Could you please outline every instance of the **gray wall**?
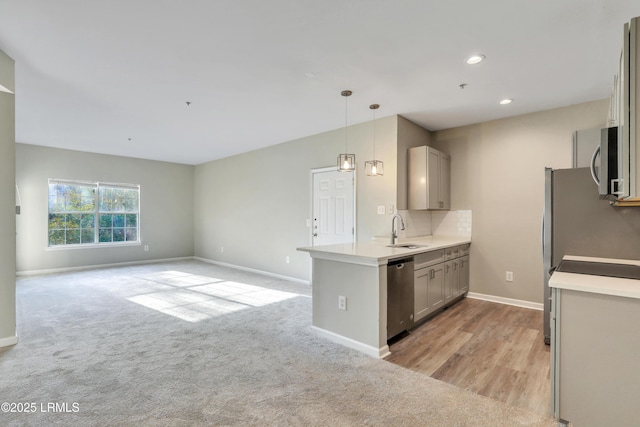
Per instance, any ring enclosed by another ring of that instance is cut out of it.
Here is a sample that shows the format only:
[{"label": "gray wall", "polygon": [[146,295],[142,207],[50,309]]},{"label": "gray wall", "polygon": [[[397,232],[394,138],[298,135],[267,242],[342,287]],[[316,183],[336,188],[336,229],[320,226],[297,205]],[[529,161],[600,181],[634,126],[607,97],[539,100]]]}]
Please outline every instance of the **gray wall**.
[{"label": "gray wall", "polygon": [[[315,258],[313,262],[313,283],[323,283],[321,292],[313,286],[312,302],[313,306],[312,317],[313,326],[339,335],[355,341],[364,345],[355,347],[375,357],[379,357],[386,353],[385,349],[387,344],[386,310],[387,296],[386,285],[386,265],[380,267],[351,264]],[[339,296],[345,296],[347,300],[347,310],[337,310],[337,303]]]},{"label": "gray wall", "polygon": [[[15,298],[16,244],[15,185],[15,95],[0,91],[0,347],[15,343],[16,337],[16,302]],[[0,50],[0,84],[14,92],[14,61]]]},{"label": "gray wall", "polygon": [[[296,247],[310,245],[310,231],[305,222],[310,216],[310,170],[336,165],[336,156],[344,151],[344,129],[338,129],[270,147],[196,166],[195,179],[195,254],[200,257],[305,280],[310,279],[310,259],[307,253],[296,252]],[[397,115],[376,120],[376,157],[384,162],[385,174],[381,177],[368,177],[364,175],[364,161],[373,159],[373,131],[372,122],[350,126],[348,133],[348,152],[356,154],[357,168],[357,240],[367,240],[376,235],[389,235],[390,214],[378,215],[375,208],[379,205],[396,205]],[[290,256],[290,265],[285,262],[286,256]]]},{"label": "gray wall", "polygon": [[[604,100],[442,131],[436,133],[436,147],[451,155],[451,177],[452,209],[472,209],[471,282],[469,289],[473,292],[540,303],[543,297],[542,283],[541,220],[544,203],[544,167],[571,168],[572,136],[575,130],[605,126],[609,100]],[[514,282],[505,282],[506,270],[514,272]]]},{"label": "gray wall", "polygon": [[[90,153],[23,144],[16,144],[16,177],[22,201],[22,213],[17,218],[17,272],[25,272],[125,262],[193,256],[193,188],[194,166]],[[140,184],[140,234],[143,245],[118,247],[96,247],[73,249],[47,249],[47,222],[48,178]],[[149,246],[149,251],[145,253],[143,244]]]},{"label": "gray wall", "polygon": [[[18,271],[38,270],[194,255],[204,258],[305,280],[310,278],[310,257],[294,248],[310,245],[310,230],[304,222],[310,217],[310,169],[335,165],[337,153],[344,151],[344,129],[337,129],[195,167],[17,144],[17,176],[23,199],[23,214],[18,217]],[[365,241],[374,236],[388,236],[390,215],[377,215],[376,206],[400,204],[402,199],[397,190],[401,185],[401,154],[407,147],[429,143],[452,155],[452,210],[473,210],[471,292],[541,303],[542,266],[540,240],[540,223],[543,207],[544,167],[570,168],[572,135],[575,130],[604,126],[608,103],[604,100],[431,133],[398,116],[378,119],[376,125],[377,157],[385,163],[385,176],[365,177],[363,163],[372,157],[372,122],[349,127],[349,152],[355,152],[358,165],[357,186],[357,240]],[[152,249],[146,254],[141,247],[59,251],[46,250],[46,181],[48,177],[140,183],[142,187],[142,238]],[[507,283],[504,277],[506,269],[514,272],[514,282]]]}]

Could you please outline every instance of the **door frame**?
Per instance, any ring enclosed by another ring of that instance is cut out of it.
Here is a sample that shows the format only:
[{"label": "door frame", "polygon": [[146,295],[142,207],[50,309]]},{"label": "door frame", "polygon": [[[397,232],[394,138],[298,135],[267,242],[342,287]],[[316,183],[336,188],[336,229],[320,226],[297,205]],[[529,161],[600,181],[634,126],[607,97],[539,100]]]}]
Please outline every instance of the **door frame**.
[{"label": "door frame", "polygon": [[[309,230],[308,235],[309,241],[309,245],[313,247],[313,233],[314,191],[314,175],[318,173],[325,173],[339,170],[337,166],[333,166],[329,167],[315,168],[310,170],[309,189],[310,198],[309,205]],[[355,170],[352,172],[342,172],[345,173],[352,173],[353,178],[352,182],[353,190],[353,241],[357,242],[357,174]]]}]

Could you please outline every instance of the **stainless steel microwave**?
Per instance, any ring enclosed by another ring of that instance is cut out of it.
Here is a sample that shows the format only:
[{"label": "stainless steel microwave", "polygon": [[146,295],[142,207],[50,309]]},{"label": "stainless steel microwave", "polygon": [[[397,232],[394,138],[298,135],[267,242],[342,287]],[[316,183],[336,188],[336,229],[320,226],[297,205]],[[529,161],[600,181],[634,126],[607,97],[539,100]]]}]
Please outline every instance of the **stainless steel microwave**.
[{"label": "stainless steel microwave", "polygon": [[619,148],[618,127],[611,127],[601,129],[600,143],[593,153],[591,161],[591,173],[594,180],[599,189],[600,197],[604,199],[616,200],[624,194],[624,180],[622,174],[622,161],[621,156],[622,152]]}]

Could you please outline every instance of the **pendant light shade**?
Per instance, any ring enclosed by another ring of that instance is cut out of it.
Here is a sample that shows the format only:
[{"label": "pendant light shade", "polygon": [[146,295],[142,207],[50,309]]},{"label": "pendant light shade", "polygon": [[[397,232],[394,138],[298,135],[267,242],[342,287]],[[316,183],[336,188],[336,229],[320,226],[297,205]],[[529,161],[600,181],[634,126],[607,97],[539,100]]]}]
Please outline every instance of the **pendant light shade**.
[{"label": "pendant light shade", "polygon": [[349,154],[345,153],[338,156],[338,170],[344,172],[349,172],[355,170],[355,154]]},{"label": "pendant light shade", "polygon": [[339,154],[337,159],[337,163],[338,171],[345,172],[351,172],[355,170],[355,154],[348,154],[348,139],[347,104],[347,98],[353,93],[349,90],[345,90],[340,93],[345,99],[345,150],[344,154]]},{"label": "pendant light shade", "polygon": [[384,169],[383,162],[379,160],[375,160],[376,155],[375,154],[375,111],[380,107],[379,104],[372,104],[368,107],[373,111],[373,154],[374,160],[365,161],[365,174],[368,176],[380,176],[384,175]]},{"label": "pendant light shade", "polygon": [[384,169],[383,162],[378,160],[371,160],[369,161],[365,161],[365,174],[368,176],[380,176],[384,175]]}]

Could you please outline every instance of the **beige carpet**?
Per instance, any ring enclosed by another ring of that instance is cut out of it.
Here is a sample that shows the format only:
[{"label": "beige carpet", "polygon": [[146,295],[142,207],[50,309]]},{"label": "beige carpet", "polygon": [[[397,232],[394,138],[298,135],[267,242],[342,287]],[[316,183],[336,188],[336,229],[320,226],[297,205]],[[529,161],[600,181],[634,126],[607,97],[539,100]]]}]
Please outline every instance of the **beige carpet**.
[{"label": "beige carpet", "polygon": [[23,412],[0,412],[0,426],[140,426],[247,425],[332,426],[385,425],[404,426],[556,426],[555,422],[359,353],[317,337],[311,330],[310,287],[194,261],[188,261],[19,278],[17,283],[19,344],[0,353],[0,402],[9,402],[9,408]]}]

